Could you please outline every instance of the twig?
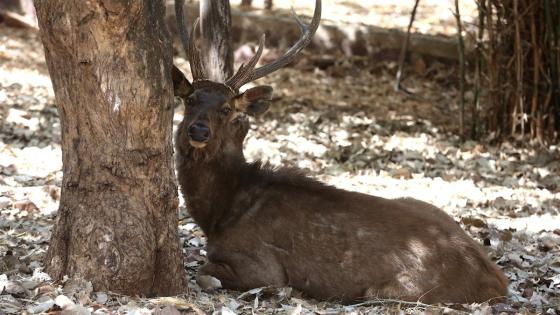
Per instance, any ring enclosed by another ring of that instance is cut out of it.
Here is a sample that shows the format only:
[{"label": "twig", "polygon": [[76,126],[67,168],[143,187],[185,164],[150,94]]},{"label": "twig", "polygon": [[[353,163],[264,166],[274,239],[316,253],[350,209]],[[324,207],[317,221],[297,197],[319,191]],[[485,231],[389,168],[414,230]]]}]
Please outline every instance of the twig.
[{"label": "twig", "polygon": [[428,308],[432,308],[437,307],[432,305],[421,303],[423,302],[412,302],[394,299],[375,299],[373,300],[369,300],[359,303],[350,305],[351,307],[370,306],[375,305],[396,304],[418,307]]},{"label": "twig", "polygon": [[456,19],[457,25],[457,32],[458,46],[460,73],[460,79],[459,83],[460,93],[459,99],[460,105],[460,133],[461,139],[465,140],[464,139],[465,132],[464,127],[465,105],[465,62],[464,41],[462,33],[462,25],[460,12],[459,7],[459,0],[455,0],[455,10],[454,15]]},{"label": "twig", "polygon": [[[414,22],[417,9],[420,0],[416,0],[412,11],[409,23],[405,40],[401,48],[399,59],[398,70],[397,69],[396,79],[394,87],[395,91],[401,90],[401,83],[404,69],[404,65],[409,44],[411,35],[411,31],[413,23]],[[411,92],[406,91],[407,93]]]},{"label": "twig", "polygon": [[[355,307],[370,306],[383,305],[394,304],[412,308],[413,307],[417,308],[430,309],[442,309],[446,308],[442,306],[426,304],[421,302],[413,302],[394,299],[375,299],[371,300],[368,300],[360,303],[349,305],[349,307]],[[469,314],[471,313],[458,310],[453,310],[460,314]]]}]

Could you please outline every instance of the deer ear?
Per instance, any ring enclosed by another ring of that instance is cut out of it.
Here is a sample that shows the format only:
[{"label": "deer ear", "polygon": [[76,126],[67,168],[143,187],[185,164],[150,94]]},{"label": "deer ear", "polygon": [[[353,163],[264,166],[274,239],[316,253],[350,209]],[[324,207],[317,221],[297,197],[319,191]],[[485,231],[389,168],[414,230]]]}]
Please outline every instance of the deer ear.
[{"label": "deer ear", "polygon": [[272,97],[272,93],[273,89],[269,86],[256,86],[258,87],[251,88],[247,90],[236,98],[236,109],[245,113],[252,116],[257,116],[262,114],[268,110]]},{"label": "deer ear", "polygon": [[173,65],[172,72],[172,79],[173,83],[174,95],[184,99],[188,97],[192,92],[193,91],[192,87],[190,83],[186,78],[182,71],[178,69],[175,65]]}]

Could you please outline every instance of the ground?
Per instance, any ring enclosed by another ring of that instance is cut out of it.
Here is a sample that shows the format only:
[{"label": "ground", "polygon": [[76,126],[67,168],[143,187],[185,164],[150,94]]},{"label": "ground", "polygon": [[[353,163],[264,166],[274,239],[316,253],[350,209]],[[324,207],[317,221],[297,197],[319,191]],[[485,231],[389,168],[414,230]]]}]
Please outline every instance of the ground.
[{"label": "ground", "polygon": [[[219,314],[253,313],[326,314],[375,314],[380,313],[447,314],[536,313],[559,314],[560,295],[560,150],[558,146],[536,147],[518,140],[497,145],[487,142],[461,141],[457,134],[457,112],[454,68],[434,62],[421,71],[411,70],[405,85],[416,93],[413,97],[393,90],[395,63],[388,61],[373,64],[347,60],[325,70],[314,69],[304,59],[294,68],[282,70],[261,81],[274,87],[274,100],[271,111],[253,123],[245,145],[246,156],[251,160],[262,159],[277,165],[290,165],[302,168],[311,176],[335,186],[390,198],[408,196],[435,204],[454,217],[470,235],[484,246],[490,256],[505,272],[511,283],[507,303],[491,306],[487,304],[430,306],[417,303],[377,300],[346,306],[310,300],[290,288],[260,288],[245,293],[232,291],[202,292],[194,281],[194,273],[204,262],[205,237],[181,204],[179,228],[190,285],[183,296],[152,299],[124,296],[107,292],[95,292],[87,281],[67,281],[53,284],[43,270],[43,261],[59,200],[61,179],[60,124],[39,38],[35,32],[0,27],[0,313],[56,313],[62,309],[79,314],[107,314],[113,312],[124,314],[198,314],[215,312]],[[175,125],[182,119],[182,108],[176,107]],[[185,60],[176,57],[176,63],[186,69]]]},{"label": "ground", "polygon": [[[413,0],[403,1],[369,0],[356,1],[352,0],[322,0],[322,19],[344,24],[355,24],[372,25],[405,30],[409,23],[410,15],[414,2]],[[454,35],[456,31],[456,23],[453,14],[454,0],[420,0],[413,29],[414,32],[426,34]],[[283,11],[293,8],[297,13],[312,15],[315,1],[273,0],[274,5],[273,12],[278,10]],[[460,9],[464,21],[468,29],[474,23],[476,5],[475,1],[460,1]],[[252,9],[262,11],[264,7],[264,0],[253,0]],[[242,0],[229,0],[232,5],[239,5]]]}]

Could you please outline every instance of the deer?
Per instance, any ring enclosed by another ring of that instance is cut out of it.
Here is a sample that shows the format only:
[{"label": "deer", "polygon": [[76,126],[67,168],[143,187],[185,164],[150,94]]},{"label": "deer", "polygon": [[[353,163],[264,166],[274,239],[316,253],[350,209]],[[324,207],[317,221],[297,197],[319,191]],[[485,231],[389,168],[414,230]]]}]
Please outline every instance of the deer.
[{"label": "deer", "polygon": [[313,17],[309,25],[293,14],[301,30],[300,39],[277,60],[256,68],[264,47],[264,36],[259,42],[255,55],[225,82],[210,81],[206,78],[194,37],[198,23],[192,28],[190,41],[184,36],[187,32],[180,10],[177,19],[193,76],[192,82],[175,66],[172,71],[174,94],[184,103],[185,115],[177,130],[175,141],[177,177],[188,211],[207,237],[207,263],[197,271],[197,282],[205,289],[248,290],[263,286],[292,287],[315,299],[348,303],[370,299],[391,299],[427,303],[464,303],[498,301],[507,295],[508,281],[499,267],[490,260],[484,250],[447,213],[432,205],[412,198],[390,199],[335,188],[308,177],[299,169],[273,166],[260,162],[247,162],[243,153],[243,143],[249,128],[248,118],[263,114],[270,106],[272,94],[271,86],[256,86],[240,92],[242,86],[277,70],[291,62],[310,41],[318,27],[321,14],[321,0],[316,0]]}]

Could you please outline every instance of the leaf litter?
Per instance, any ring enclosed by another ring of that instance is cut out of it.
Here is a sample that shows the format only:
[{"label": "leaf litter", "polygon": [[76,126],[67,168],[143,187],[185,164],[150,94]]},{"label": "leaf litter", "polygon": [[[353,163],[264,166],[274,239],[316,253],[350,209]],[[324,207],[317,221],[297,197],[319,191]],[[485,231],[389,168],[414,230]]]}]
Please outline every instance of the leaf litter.
[{"label": "leaf litter", "polygon": [[[110,292],[97,292],[86,280],[70,280],[54,283],[44,271],[43,261],[59,201],[61,180],[60,125],[38,35],[31,32],[0,28],[0,122],[2,126],[0,140],[0,313],[123,314],[375,314],[382,313],[417,314],[528,314],[535,313],[560,314],[560,154],[558,146],[541,148],[515,142],[493,145],[486,142],[461,141],[455,134],[457,127],[456,90],[434,76],[411,74],[406,83],[422,95],[422,99],[411,98],[392,91],[394,63],[365,64],[349,59],[324,70],[315,69],[310,55],[305,56],[294,68],[282,70],[261,81],[274,87],[275,97],[271,110],[253,123],[245,145],[246,157],[251,160],[260,159],[276,164],[301,167],[310,175],[337,187],[392,198],[409,196],[435,204],[453,216],[471,236],[481,243],[511,281],[509,299],[503,304],[440,305],[436,306],[390,300],[375,300],[347,306],[308,299],[292,288],[258,288],[245,292],[222,290],[204,292],[194,281],[197,268],[206,263],[205,237],[181,204],[179,230],[189,282],[184,294],[176,297],[145,298],[124,296]],[[450,73],[445,66],[434,62],[429,73]],[[182,119],[182,108],[176,108],[175,125]],[[177,58],[176,63],[187,69],[185,60]]]}]

